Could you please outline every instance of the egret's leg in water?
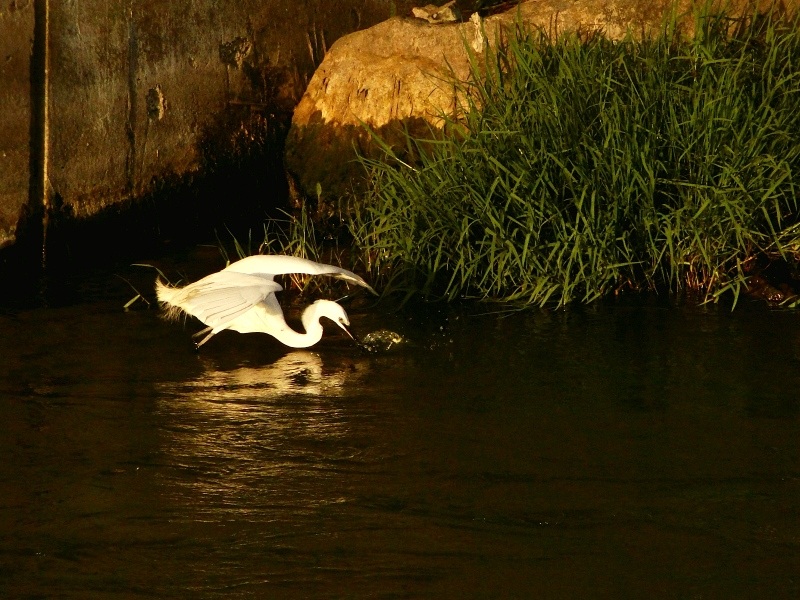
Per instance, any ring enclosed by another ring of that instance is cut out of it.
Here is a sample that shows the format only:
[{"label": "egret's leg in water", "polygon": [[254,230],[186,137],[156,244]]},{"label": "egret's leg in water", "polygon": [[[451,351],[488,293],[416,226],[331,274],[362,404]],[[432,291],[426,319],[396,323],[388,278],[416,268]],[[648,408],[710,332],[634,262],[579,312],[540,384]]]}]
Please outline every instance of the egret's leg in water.
[{"label": "egret's leg in water", "polygon": [[205,334],[210,331],[211,331],[212,327],[209,326],[193,334],[192,333],[192,338],[197,338]]},{"label": "egret's leg in water", "polygon": [[[198,349],[206,342],[212,337],[216,334],[212,330],[209,334],[198,343],[196,343],[196,349]],[[213,328],[209,327],[197,333],[194,337],[196,337],[203,333],[204,333],[212,329]]]}]

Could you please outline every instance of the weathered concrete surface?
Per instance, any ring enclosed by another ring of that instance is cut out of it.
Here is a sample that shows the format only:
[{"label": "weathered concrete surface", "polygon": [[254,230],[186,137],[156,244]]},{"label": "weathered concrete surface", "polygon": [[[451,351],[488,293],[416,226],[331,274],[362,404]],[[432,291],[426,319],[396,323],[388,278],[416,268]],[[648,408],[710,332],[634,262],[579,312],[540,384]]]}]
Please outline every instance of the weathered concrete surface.
[{"label": "weathered concrete surface", "polygon": [[[390,142],[401,141],[404,126],[413,131],[441,125],[441,113],[450,113],[457,100],[451,77],[467,80],[470,70],[465,43],[478,53],[484,52],[484,42],[490,45],[519,18],[526,24],[553,34],[572,31],[590,32],[601,31],[611,39],[620,39],[629,33],[640,35],[660,30],[665,16],[674,10],[685,33],[692,36],[693,12],[705,1],[681,0],[676,4],[671,0],[532,0],[520,4],[518,8],[484,19],[452,24],[430,24],[424,20],[398,17],[343,37],[334,44],[316,72],[295,111],[287,141],[286,166],[295,178],[302,193],[313,198],[319,183],[328,201],[347,193],[363,176],[361,167],[355,163],[355,149],[370,157],[376,148],[362,125],[367,125]],[[754,9],[750,0],[733,0],[727,6],[733,15]],[[772,4],[770,0],[757,3],[764,10]],[[323,214],[331,208],[324,205],[319,208]],[[797,0],[789,0],[788,6],[797,6]]]},{"label": "weathered concrete surface", "polygon": [[[200,173],[216,157],[211,142],[249,135],[254,114],[265,128],[288,123],[290,113],[327,48],[340,36],[388,18],[395,11],[409,11],[412,2],[377,0],[197,0],[177,2],[99,0],[95,2],[27,0],[0,0],[0,158],[0,248],[15,241],[18,223],[25,214],[41,214],[44,205],[58,217],[85,218],[113,205],[141,197],[170,181]],[[43,95],[31,81],[44,71],[45,59],[31,68],[30,57],[38,46],[49,64],[47,122],[37,125],[37,115],[43,114]],[[36,177],[30,177],[29,164],[37,171],[37,157],[31,160],[30,149],[42,147],[48,159],[39,171],[48,177],[36,194]],[[42,44],[40,36],[46,16],[50,44]]]},{"label": "weathered concrete surface", "polygon": [[13,242],[16,236],[17,223],[28,201],[30,174],[29,170],[30,154],[29,138],[31,119],[31,98],[30,77],[31,43],[33,36],[34,13],[32,4],[6,0],[0,0],[0,55],[0,248]]}]

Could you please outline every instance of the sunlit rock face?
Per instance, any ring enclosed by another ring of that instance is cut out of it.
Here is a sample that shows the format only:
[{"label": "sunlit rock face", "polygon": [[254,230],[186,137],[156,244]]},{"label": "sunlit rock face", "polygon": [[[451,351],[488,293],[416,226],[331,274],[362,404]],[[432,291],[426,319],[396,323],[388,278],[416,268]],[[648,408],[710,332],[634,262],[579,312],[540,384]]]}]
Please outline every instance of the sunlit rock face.
[{"label": "sunlit rock face", "polygon": [[[404,128],[417,133],[442,126],[442,115],[451,113],[458,99],[452,77],[463,81],[469,74],[469,50],[479,56],[519,19],[524,24],[555,34],[565,32],[601,32],[611,39],[620,39],[629,34],[640,36],[658,32],[673,11],[682,30],[688,35],[693,35],[693,12],[704,3],[682,0],[676,3],[666,0],[530,0],[502,13],[483,18],[475,14],[458,22],[433,23],[426,19],[399,16],[341,38],[330,48],[295,110],[286,149],[286,165],[304,195],[314,198],[321,192],[323,200],[332,200],[347,193],[363,179],[363,168],[353,161],[357,151],[370,157],[376,149],[365,125],[391,142],[401,142]],[[726,4],[731,14],[746,14],[755,7],[753,2],[735,0]],[[766,10],[771,1],[761,1],[757,8]]]}]

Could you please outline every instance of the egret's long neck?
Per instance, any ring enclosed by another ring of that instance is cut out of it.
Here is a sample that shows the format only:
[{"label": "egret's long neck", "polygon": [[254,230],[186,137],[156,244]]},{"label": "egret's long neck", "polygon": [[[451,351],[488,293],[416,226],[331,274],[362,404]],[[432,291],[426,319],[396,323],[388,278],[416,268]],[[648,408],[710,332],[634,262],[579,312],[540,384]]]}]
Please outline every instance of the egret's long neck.
[{"label": "egret's long neck", "polygon": [[319,317],[317,313],[317,306],[314,303],[305,309],[301,317],[301,320],[306,331],[305,333],[300,333],[292,329],[287,325],[279,330],[269,332],[279,341],[288,346],[296,348],[304,348],[309,347],[319,342],[323,334],[323,328],[319,321]]}]

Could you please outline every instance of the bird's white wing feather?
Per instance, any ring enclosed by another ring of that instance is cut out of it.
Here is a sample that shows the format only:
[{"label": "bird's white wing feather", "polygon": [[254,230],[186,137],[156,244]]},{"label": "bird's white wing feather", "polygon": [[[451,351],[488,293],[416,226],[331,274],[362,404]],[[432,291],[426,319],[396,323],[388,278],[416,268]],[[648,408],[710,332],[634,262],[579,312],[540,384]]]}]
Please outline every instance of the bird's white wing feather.
[{"label": "bird's white wing feather", "polygon": [[282,288],[279,284],[266,277],[223,270],[212,274],[194,283],[181,288],[170,288],[161,284],[157,286],[157,294],[160,301],[197,318],[207,325],[217,330],[223,329],[231,322]]},{"label": "bird's white wing feather", "polygon": [[316,262],[298,257],[286,255],[253,255],[230,264],[224,271],[261,275],[270,279],[277,275],[293,274],[324,275],[335,277],[361,286],[375,293],[371,286],[362,278],[349,270],[334,266]]},{"label": "bird's white wing feather", "polygon": [[280,338],[280,333],[290,329],[285,321],[282,309],[275,295],[269,294],[258,304],[248,311],[240,315],[236,318],[228,323],[227,328],[240,333],[251,333],[258,332],[267,333]]}]

